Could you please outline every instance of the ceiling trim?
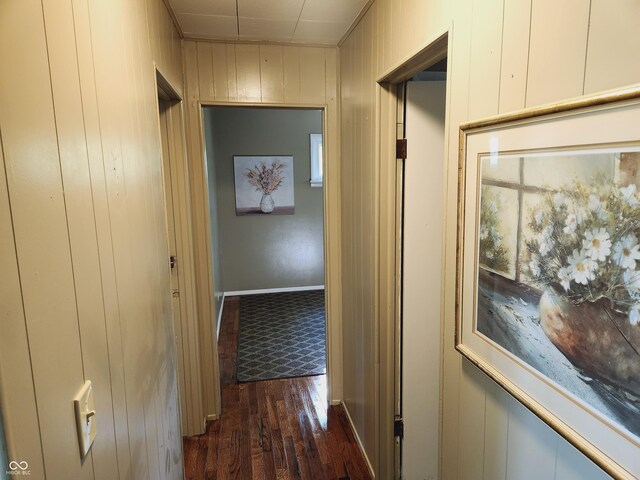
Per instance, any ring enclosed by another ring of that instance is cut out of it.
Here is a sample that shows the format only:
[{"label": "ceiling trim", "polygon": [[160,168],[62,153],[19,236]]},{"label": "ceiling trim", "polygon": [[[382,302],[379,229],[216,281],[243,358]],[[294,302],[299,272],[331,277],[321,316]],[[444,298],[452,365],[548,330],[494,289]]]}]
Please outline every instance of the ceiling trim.
[{"label": "ceiling trim", "polygon": [[361,20],[366,14],[371,7],[375,2],[375,0],[368,0],[345,33],[339,41],[336,46],[341,47],[342,45],[347,39],[351,33],[356,27]]},{"label": "ceiling trim", "polygon": [[179,35],[181,39],[185,39],[185,35],[178,21],[177,17],[173,8],[169,1],[170,0],[162,0],[163,5],[164,4],[168,11],[170,17],[175,28],[176,28]]},{"label": "ceiling trim", "polygon": [[303,47],[324,48],[333,49],[337,48],[337,45],[331,44],[304,43],[294,42],[270,41],[237,40],[213,39],[205,37],[193,36],[184,36],[183,39],[187,41],[229,44],[263,45],[288,46]]}]

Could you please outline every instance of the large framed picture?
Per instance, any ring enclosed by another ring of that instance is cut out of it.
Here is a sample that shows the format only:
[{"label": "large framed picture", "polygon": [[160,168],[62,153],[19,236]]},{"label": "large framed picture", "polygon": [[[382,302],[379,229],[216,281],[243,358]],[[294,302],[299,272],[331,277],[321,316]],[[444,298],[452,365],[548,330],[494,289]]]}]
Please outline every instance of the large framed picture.
[{"label": "large framed picture", "polygon": [[249,215],[287,215],[294,214],[294,189],[293,156],[234,156],[234,170],[236,209],[236,216]]},{"label": "large framed picture", "polygon": [[456,348],[506,390],[615,478],[640,478],[640,87],[467,123],[460,128],[458,228],[458,262],[456,276]]}]

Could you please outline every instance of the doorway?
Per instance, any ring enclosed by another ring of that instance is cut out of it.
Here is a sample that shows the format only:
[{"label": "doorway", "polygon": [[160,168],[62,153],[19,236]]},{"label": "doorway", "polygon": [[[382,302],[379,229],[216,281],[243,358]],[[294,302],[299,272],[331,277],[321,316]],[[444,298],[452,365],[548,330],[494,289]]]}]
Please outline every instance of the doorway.
[{"label": "doorway", "polygon": [[[449,31],[444,31],[409,58],[390,69],[378,78],[380,98],[380,308],[381,314],[379,329],[380,342],[379,405],[379,475],[384,478],[439,478],[441,427],[441,354],[442,350],[441,323],[441,295],[427,289],[426,285],[442,285],[443,269],[436,255],[442,255],[442,236],[429,228],[443,229],[445,172],[447,167],[448,113],[444,107],[444,120],[432,121],[440,131],[427,146],[423,143],[425,135],[411,113],[413,109],[429,117],[420,106],[419,96],[405,102],[405,92],[424,80],[444,80],[449,66]],[[430,258],[429,266],[412,271],[412,250],[417,254],[415,261],[424,264],[425,258]],[[436,94],[440,102],[447,106],[449,89],[445,87]],[[440,246],[415,236],[417,232],[424,235],[426,229]],[[416,338],[408,338],[417,324]],[[422,409],[424,400],[429,406]],[[423,338],[427,330],[430,338]],[[420,453],[413,448],[420,445]],[[426,313],[429,321],[423,321]]]},{"label": "doorway", "polygon": [[[223,391],[227,381],[246,382],[327,374],[325,294],[323,159],[322,148],[323,110],[262,107],[204,106],[203,121],[209,208],[213,284]],[[237,330],[233,346],[228,343],[229,329]],[[235,364],[235,372],[223,371],[230,364]]]},{"label": "doorway", "polygon": [[199,338],[193,326],[196,315],[195,279],[193,261],[193,235],[189,201],[188,172],[185,139],[183,104],[180,95],[156,68],[156,83],[158,102],[158,128],[161,150],[168,251],[167,256],[167,267],[170,277],[170,291],[173,322],[173,329],[176,358],[176,372],[180,407],[181,431],[183,436],[202,432],[202,395]]},{"label": "doorway", "polygon": [[444,220],[445,148],[446,64],[445,59],[404,83],[404,130],[407,143],[407,157],[404,165],[403,206],[402,309],[401,325],[400,414],[404,422],[404,434],[401,444],[401,474],[403,478],[438,479],[440,398],[441,304],[441,269],[443,253]]}]

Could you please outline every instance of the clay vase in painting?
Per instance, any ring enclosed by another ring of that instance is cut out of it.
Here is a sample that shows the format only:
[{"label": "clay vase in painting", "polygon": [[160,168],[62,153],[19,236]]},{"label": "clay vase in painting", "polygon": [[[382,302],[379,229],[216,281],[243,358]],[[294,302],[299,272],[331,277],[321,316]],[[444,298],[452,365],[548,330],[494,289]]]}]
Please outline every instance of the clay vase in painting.
[{"label": "clay vase in painting", "polygon": [[640,326],[630,324],[625,316],[611,308],[608,299],[601,299],[595,302],[585,302],[575,305],[559,295],[551,288],[547,288],[540,299],[539,308],[542,329],[550,340],[567,358],[575,366],[587,375],[593,377],[598,377],[610,384],[640,397]]},{"label": "clay vase in painting", "polygon": [[271,195],[272,194],[263,194],[260,203],[260,210],[264,213],[272,213],[275,207],[274,201]]}]

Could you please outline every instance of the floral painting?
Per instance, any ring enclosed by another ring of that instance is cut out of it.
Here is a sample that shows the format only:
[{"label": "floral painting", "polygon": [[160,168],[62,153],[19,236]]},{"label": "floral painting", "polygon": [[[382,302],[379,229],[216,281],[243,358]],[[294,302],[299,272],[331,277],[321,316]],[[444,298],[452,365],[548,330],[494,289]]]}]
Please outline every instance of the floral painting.
[{"label": "floral painting", "polygon": [[285,215],[294,213],[293,156],[234,156],[234,168],[236,203],[236,215]]},{"label": "floral painting", "polygon": [[482,157],[478,236],[478,255],[477,330],[535,372],[620,431],[640,442],[640,147],[500,155],[494,154]]}]

